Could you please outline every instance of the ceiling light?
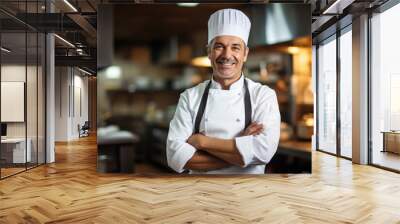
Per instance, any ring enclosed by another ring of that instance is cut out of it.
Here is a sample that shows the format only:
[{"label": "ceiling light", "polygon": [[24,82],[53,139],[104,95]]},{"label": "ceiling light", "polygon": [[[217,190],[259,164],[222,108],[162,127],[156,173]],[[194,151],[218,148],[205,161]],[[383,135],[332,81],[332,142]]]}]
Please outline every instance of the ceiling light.
[{"label": "ceiling light", "polygon": [[89,75],[90,76],[94,74],[90,73],[87,71],[78,67],[78,71],[79,70],[84,73]]},{"label": "ceiling light", "polygon": [[12,51],[4,47],[1,47],[1,51],[3,51],[7,53],[10,53]]},{"label": "ceiling light", "polygon": [[78,12],[78,10],[69,2],[67,1],[69,0],[63,0],[65,4],[67,4],[74,12]]},{"label": "ceiling light", "polygon": [[73,48],[75,48],[75,45],[74,45],[65,39],[60,36],[56,34],[53,35],[62,41],[66,44]]},{"label": "ceiling light", "polygon": [[292,54],[296,54],[299,53],[300,50],[299,47],[291,46],[289,47],[288,48],[288,52]]},{"label": "ceiling light", "polygon": [[112,66],[108,68],[107,67],[106,73],[106,77],[109,79],[119,79],[121,76],[121,68],[118,66]]},{"label": "ceiling light", "polygon": [[192,59],[192,62],[191,62],[193,66],[204,67],[211,67],[211,63],[208,57],[206,56],[200,56],[202,57],[197,57]]},{"label": "ceiling light", "polygon": [[183,7],[194,7],[200,4],[198,3],[177,3],[178,6]]},{"label": "ceiling light", "polygon": [[342,14],[344,9],[346,8],[356,0],[336,0],[335,2],[326,9],[324,11],[322,14]]}]

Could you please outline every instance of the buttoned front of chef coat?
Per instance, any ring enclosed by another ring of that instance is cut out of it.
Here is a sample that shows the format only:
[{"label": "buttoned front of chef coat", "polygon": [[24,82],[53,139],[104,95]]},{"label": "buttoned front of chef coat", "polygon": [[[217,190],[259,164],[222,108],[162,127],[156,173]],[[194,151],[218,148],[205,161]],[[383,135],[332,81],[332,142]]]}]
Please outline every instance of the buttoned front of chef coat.
[{"label": "buttoned front of chef coat", "polygon": [[[221,88],[220,84],[212,79],[205,111],[200,123],[200,132],[207,136],[225,139],[234,139],[238,150],[244,161],[244,167],[233,165],[229,167],[215,170],[202,172],[190,170],[190,173],[221,174],[263,174],[265,169],[265,165],[271,160],[277,149],[280,133],[280,114],[275,91],[266,86],[247,79],[252,108],[251,122],[263,124],[264,130],[258,135],[240,136],[240,134],[245,128],[245,118],[244,97],[245,93],[244,82],[244,77],[242,74],[241,78],[230,86],[229,90],[225,90]],[[184,167],[188,160],[193,156],[197,149],[187,143],[187,139],[193,134],[196,116],[198,111],[201,99],[209,80],[184,91],[181,95],[173,118],[170,123],[169,131],[167,141],[167,158],[168,164],[171,168],[180,173],[184,171]]]}]

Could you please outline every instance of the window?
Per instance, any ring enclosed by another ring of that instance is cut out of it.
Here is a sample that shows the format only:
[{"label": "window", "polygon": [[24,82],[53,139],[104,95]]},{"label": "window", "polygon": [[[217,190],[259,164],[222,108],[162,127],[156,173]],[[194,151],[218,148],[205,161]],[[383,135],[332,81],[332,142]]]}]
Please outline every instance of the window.
[{"label": "window", "polygon": [[318,103],[318,149],[324,151],[332,153],[336,153],[336,90],[336,40],[336,36],[333,36],[325,42],[319,45],[318,50],[318,98],[317,97]]},{"label": "window", "polygon": [[370,98],[371,109],[370,114],[371,118],[371,135],[372,145],[371,158],[373,164],[386,167],[391,169],[400,170],[400,102],[399,98],[400,94],[400,64],[398,60],[398,55],[400,51],[400,45],[398,41],[400,38],[400,31],[396,28],[400,19],[400,4],[399,4],[381,13],[373,15],[371,22],[372,35],[371,40],[371,69],[371,100]]},{"label": "window", "polygon": [[343,30],[339,40],[340,42],[340,107],[340,155],[349,158],[353,157],[352,156],[352,38],[351,25]]}]

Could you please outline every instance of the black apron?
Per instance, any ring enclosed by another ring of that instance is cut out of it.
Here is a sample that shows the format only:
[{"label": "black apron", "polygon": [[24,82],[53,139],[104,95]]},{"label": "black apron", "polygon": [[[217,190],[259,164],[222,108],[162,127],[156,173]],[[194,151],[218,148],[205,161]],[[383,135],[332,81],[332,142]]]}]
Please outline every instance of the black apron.
[{"label": "black apron", "polygon": [[[210,80],[207,85],[204,91],[197,114],[195,122],[194,130],[194,134],[195,134],[199,133],[200,123],[204,113],[206,107],[208,96],[209,91],[211,84],[211,80]],[[246,78],[244,78],[245,93],[244,97],[245,117],[245,126],[244,131],[251,123],[251,117],[252,111],[250,95],[248,88],[248,84]]]}]

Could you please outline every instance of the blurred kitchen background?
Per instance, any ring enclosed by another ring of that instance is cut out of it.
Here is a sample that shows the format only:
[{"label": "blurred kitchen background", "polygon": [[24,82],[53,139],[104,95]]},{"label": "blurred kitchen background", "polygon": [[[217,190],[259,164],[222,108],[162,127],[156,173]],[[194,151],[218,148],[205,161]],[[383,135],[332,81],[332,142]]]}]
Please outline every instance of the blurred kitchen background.
[{"label": "blurred kitchen background", "polygon": [[126,5],[100,5],[98,9],[98,27],[100,35],[98,39],[98,115],[98,143],[99,147],[98,170],[105,171],[115,169],[115,164],[107,162],[109,147],[128,147],[129,153],[121,155],[136,173],[174,173],[167,166],[165,148],[169,123],[173,116],[181,92],[209,78],[212,72],[206,53],[207,35],[207,22],[210,15],[221,8],[235,8],[243,11],[248,15],[252,23],[249,43],[250,53],[243,73],[251,79],[273,88],[277,93],[282,120],[280,145],[276,154],[266,169],[266,173],[311,173],[311,145],[314,123],[313,116],[314,100],[311,76],[311,10],[309,5],[301,4],[195,4],[172,4],[148,5],[144,4]]}]

